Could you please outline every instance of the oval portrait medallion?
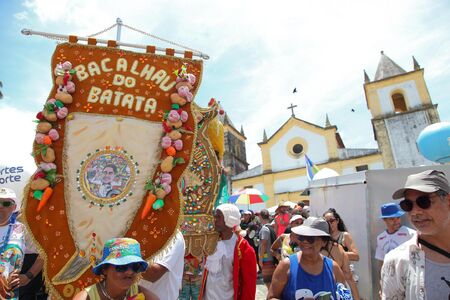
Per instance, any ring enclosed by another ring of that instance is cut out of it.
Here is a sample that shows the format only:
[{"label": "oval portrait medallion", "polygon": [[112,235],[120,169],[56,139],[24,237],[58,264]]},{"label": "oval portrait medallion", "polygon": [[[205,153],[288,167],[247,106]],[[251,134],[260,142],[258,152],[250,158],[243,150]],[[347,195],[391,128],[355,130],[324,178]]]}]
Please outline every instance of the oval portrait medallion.
[{"label": "oval portrait medallion", "polygon": [[137,163],[133,162],[132,157],[127,154],[127,152],[119,148],[120,149],[110,149],[98,150],[93,154],[88,154],[86,160],[81,162],[81,167],[78,171],[78,181],[79,185],[78,189],[82,194],[84,199],[90,201],[93,205],[106,206],[120,205],[120,202],[126,201],[126,197],[132,194],[132,190],[135,183],[135,174],[139,172],[137,168]]}]

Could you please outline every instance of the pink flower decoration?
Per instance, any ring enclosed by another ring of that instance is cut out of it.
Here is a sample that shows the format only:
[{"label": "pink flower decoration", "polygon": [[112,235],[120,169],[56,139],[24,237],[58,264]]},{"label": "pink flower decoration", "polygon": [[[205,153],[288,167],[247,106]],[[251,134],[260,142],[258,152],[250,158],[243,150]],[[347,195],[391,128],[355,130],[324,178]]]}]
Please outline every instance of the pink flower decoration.
[{"label": "pink flower decoration", "polygon": [[169,194],[171,191],[171,186],[168,184],[164,183],[162,184],[161,185],[161,186],[164,190],[166,194]]},{"label": "pink flower decoration", "polygon": [[185,123],[188,119],[188,113],[186,111],[182,111],[180,117],[182,122]]},{"label": "pink flower decoration", "polygon": [[193,95],[189,90],[190,89],[186,86],[181,86],[178,90],[178,94],[184,98],[189,102],[191,102],[192,101]]},{"label": "pink flower decoration", "polygon": [[190,92],[186,95],[186,99],[188,102],[192,102],[193,98],[193,94]]},{"label": "pink flower decoration", "polygon": [[172,181],[172,177],[170,173],[161,173],[160,178],[160,182],[163,184],[170,184]]},{"label": "pink flower decoration", "polygon": [[41,133],[36,133],[35,139],[36,143],[40,144],[44,144],[44,139],[46,135]]},{"label": "pink flower decoration", "polygon": [[56,116],[60,119],[64,119],[67,115],[68,113],[68,109],[65,107],[63,107],[59,109],[56,114],[58,115]]},{"label": "pink flower decoration", "polygon": [[178,94],[183,97],[187,97],[186,96],[189,91],[189,88],[186,86],[182,86],[178,88]]},{"label": "pink flower decoration", "polygon": [[54,74],[57,76],[63,76],[64,74],[64,68],[63,70],[62,64],[57,64],[54,70]]},{"label": "pink flower decoration", "polygon": [[49,137],[53,140],[51,141],[55,141],[59,139],[59,134],[56,129],[51,129],[48,133]]},{"label": "pink flower decoration", "polygon": [[67,92],[70,94],[73,94],[75,91],[75,85],[72,81],[68,81],[65,87]]},{"label": "pink flower decoration", "polygon": [[186,73],[187,80],[192,86],[196,81],[196,76],[193,74],[189,74],[191,73],[187,74]]},{"label": "pink flower decoration", "polygon": [[170,138],[171,137],[166,136],[165,135],[162,139],[161,144],[163,149],[165,149],[169,147],[169,145],[170,147],[172,142]]},{"label": "pink flower decoration", "polygon": [[175,140],[173,143],[174,148],[178,151],[181,151],[183,148],[183,144],[182,140],[178,139],[180,140]]},{"label": "pink flower decoration", "polygon": [[53,163],[49,163],[41,162],[39,166],[40,168],[46,172],[47,172],[53,169],[56,169],[56,165]]},{"label": "pink flower decoration", "polygon": [[55,104],[56,100],[53,98],[49,99],[48,99],[46,103],[53,104]]},{"label": "pink flower decoration", "polygon": [[68,71],[72,69],[72,65],[69,61],[67,61],[65,62],[60,66],[66,71]]},{"label": "pink flower decoration", "polygon": [[168,119],[171,122],[178,122],[176,121],[180,120],[180,116],[178,112],[176,110],[172,110],[169,112]]}]

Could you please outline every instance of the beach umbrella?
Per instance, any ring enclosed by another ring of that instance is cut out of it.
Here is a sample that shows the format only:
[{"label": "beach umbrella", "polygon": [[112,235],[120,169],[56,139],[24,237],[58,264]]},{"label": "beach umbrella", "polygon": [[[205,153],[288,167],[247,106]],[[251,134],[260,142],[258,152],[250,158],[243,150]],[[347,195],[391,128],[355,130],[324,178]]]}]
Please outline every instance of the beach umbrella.
[{"label": "beach umbrella", "polygon": [[248,205],[260,203],[264,203],[264,202],[268,201],[269,197],[263,193],[256,189],[252,188],[248,188],[239,191],[229,197],[228,200],[229,203]]}]

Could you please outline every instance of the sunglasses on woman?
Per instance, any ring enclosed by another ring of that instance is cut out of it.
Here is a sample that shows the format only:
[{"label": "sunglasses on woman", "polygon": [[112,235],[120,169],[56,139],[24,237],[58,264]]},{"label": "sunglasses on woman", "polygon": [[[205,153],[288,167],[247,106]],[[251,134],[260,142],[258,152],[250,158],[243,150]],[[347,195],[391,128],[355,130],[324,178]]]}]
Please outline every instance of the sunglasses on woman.
[{"label": "sunglasses on woman", "polygon": [[310,244],[314,243],[317,237],[315,236],[310,236],[296,235],[297,239],[301,242],[305,242],[305,241]]},{"label": "sunglasses on woman", "polygon": [[115,271],[121,273],[125,272],[129,269],[130,269],[135,273],[139,273],[144,271],[144,267],[142,264],[138,263],[130,263],[132,264],[120,265],[115,265]]},{"label": "sunglasses on woman", "polygon": [[14,203],[10,201],[0,201],[0,206],[7,207],[11,207]]},{"label": "sunglasses on woman", "polygon": [[399,204],[402,209],[406,212],[408,212],[412,211],[415,202],[418,207],[422,209],[426,209],[430,208],[431,204],[431,198],[439,195],[425,195],[419,197],[414,201],[407,199],[402,200]]},{"label": "sunglasses on woman", "polygon": [[331,224],[337,221],[337,219],[333,218],[329,218],[331,219],[325,220],[330,224]]}]

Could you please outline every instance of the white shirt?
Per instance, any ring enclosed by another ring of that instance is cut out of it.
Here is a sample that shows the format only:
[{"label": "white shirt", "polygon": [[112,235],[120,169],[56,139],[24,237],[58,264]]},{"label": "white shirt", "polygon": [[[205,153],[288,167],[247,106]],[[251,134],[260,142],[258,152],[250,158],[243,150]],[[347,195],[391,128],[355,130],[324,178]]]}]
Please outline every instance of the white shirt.
[{"label": "white shirt", "polygon": [[208,256],[205,266],[208,271],[208,275],[206,280],[206,284],[204,298],[206,300],[234,300],[233,273],[234,251],[237,240],[237,237],[234,233],[229,240],[222,240],[218,242],[216,252],[210,256]]},{"label": "white shirt", "polygon": [[175,240],[168,254],[158,256],[153,262],[165,267],[168,270],[160,279],[153,283],[149,281],[143,280],[140,283],[154,293],[161,299],[174,300],[178,299],[179,293],[181,288],[184,264],[185,242],[182,234],[178,231],[175,237]]},{"label": "white shirt", "polygon": [[11,229],[9,240],[6,247],[4,244],[9,225],[1,226],[0,229],[0,249],[5,248],[4,252],[0,254],[0,274],[6,278],[8,278],[9,274],[15,269],[19,269],[20,271],[23,262],[24,236],[24,226],[20,222],[16,222]]},{"label": "white shirt", "polygon": [[[424,251],[417,245],[417,234],[413,238],[388,253],[385,257],[381,273],[381,280],[382,300],[422,300],[447,299],[449,294],[449,289],[446,283],[443,282],[438,286],[432,284],[426,283],[427,279],[436,281],[437,278],[447,276],[440,272],[437,277],[432,274],[426,274],[426,272],[432,272],[432,266],[426,266],[427,262]],[[435,289],[429,292],[426,287]]]},{"label": "white shirt", "polygon": [[412,238],[415,235],[416,231],[412,229],[405,226],[401,226],[395,233],[389,234],[386,230],[377,236],[377,245],[375,254],[375,258],[382,261],[387,253],[396,248],[400,245]]}]

